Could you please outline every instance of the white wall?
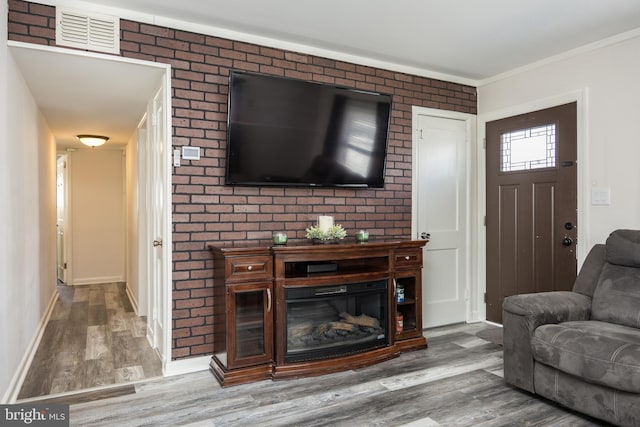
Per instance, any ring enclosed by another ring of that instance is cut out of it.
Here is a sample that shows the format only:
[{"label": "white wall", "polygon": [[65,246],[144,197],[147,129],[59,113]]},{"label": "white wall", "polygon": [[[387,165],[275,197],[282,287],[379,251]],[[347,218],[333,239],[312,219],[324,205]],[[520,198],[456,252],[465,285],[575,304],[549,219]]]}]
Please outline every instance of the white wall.
[{"label": "white wall", "polygon": [[125,187],[124,156],[122,150],[111,150],[103,148],[86,148],[70,152],[69,173],[72,285],[125,281],[125,238],[126,234],[125,223]]},{"label": "white wall", "polygon": [[0,211],[0,325],[0,394],[3,403],[8,401],[23,362],[23,357],[33,343],[48,306],[55,293],[56,278],[55,273],[55,142],[6,45],[7,26],[6,22],[7,2],[0,2],[0,43],[0,149],[0,196],[2,201]]},{"label": "white wall", "polygon": [[[580,254],[582,258],[595,243],[603,243],[610,232],[618,228],[629,228],[640,229],[640,83],[640,30],[615,39],[615,43],[557,59],[480,86],[479,91],[479,133],[484,134],[484,124],[487,119],[491,120],[520,111],[522,106],[540,105],[557,100],[569,100],[575,93],[580,94],[579,109],[582,104],[582,127],[578,129],[579,159],[579,207],[578,218]],[[590,198],[592,187],[608,187],[611,191],[611,204],[607,206],[592,206]],[[483,181],[485,176],[480,176],[478,181]]]}]

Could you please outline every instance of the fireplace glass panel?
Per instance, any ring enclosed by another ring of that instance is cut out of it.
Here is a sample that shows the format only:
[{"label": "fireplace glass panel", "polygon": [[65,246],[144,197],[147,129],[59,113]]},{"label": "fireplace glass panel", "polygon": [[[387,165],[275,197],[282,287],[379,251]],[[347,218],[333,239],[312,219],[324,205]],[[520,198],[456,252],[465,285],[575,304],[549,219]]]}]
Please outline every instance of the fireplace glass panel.
[{"label": "fireplace glass panel", "polygon": [[388,319],[387,315],[388,283],[387,279],[373,282],[367,282],[334,286],[286,288],[286,314],[287,340],[285,362],[295,362],[336,357],[386,346],[390,343],[387,331]]}]

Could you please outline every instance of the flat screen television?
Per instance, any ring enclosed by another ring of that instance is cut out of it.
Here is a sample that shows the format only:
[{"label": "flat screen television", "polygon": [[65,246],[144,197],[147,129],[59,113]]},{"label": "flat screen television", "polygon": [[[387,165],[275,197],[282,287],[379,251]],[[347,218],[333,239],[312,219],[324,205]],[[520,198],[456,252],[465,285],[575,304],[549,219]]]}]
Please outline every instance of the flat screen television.
[{"label": "flat screen television", "polygon": [[226,185],[316,186],[379,188],[384,187],[385,167],[392,96],[294,79],[233,71],[230,73],[229,90],[226,177]]}]

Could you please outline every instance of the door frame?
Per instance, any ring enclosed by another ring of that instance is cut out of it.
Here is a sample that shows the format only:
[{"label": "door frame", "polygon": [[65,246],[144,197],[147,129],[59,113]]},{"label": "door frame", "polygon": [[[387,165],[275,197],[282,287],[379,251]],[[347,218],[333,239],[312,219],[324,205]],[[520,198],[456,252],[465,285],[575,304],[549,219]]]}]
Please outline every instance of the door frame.
[{"label": "door frame", "polygon": [[[171,219],[172,203],[171,199],[172,195],[171,181],[172,177],[171,162],[172,145],[171,88],[171,64],[166,64],[94,52],[71,49],[52,46],[45,46],[19,42],[9,41],[7,46],[38,51],[54,52],[61,55],[78,56],[122,63],[129,63],[162,70],[162,76],[157,86],[162,86],[164,95],[162,99],[164,115],[163,138],[163,160],[165,171],[162,184],[164,202],[164,220],[162,228],[164,233],[164,244],[162,250],[163,262],[165,267],[164,274],[167,289],[159,289],[161,296],[160,307],[155,307],[158,311],[158,316],[162,316],[165,326],[163,336],[157,338],[162,341],[158,347],[162,364],[163,374],[165,375],[171,364],[172,308],[172,226]],[[146,183],[147,177],[136,170],[139,185]],[[137,244],[151,246],[151,242],[142,241],[140,236]],[[140,266],[144,266],[147,261],[143,259],[139,259]],[[73,261],[69,255],[67,260],[68,264]],[[55,228],[55,218],[52,218],[52,222]],[[140,112],[141,117],[145,112]],[[55,264],[52,269],[56,269]]]},{"label": "door frame", "polygon": [[589,232],[589,211],[587,206],[589,190],[589,186],[585,179],[589,175],[588,148],[587,120],[588,116],[588,88],[578,90],[551,97],[531,101],[511,106],[501,110],[479,114],[478,119],[477,131],[479,144],[478,150],[483,154],[476,157],[477,162],[476,166],[477,202],[477,233],[475,238],[478,243],[477,250],[477,262],[474,270],[478,286],[477,290],[479,303],[477,308],[481,320],[486,320],[486,305],[484,301],[484,295],[486,291],[486,229],[485,225],[486,203],[486,123],[493,121],[574,102],[576,102],[577,150],[577,235],[576,255],[578,272],[588,252]]},{"label": "door frame", "polygon": [[417,147],[419,136],[417,126],[418,116],[422,115],[446,119],[452,119],[464,121],[466,125],[466,152],[468,168],[465,181],[466,191],[466,232],[465,241],[467,246],[465,255],[466,263],[465,270],[467,275],[463,279],[465,283],[466,311],[466,321],[471,322],[480,320],[477,309],[478,305],[477,293],[472,290],[477,288],[476,280],[471,273],[477,257],[476,225],[473,220],[473,212],[477,212],[477,195],[475,189],[472,185],[472,178],[476,176],[475,169],[477,154],[476,141],[477,117],[473,114],[415,106],[412,106],[412,182],[411,238],[420,240],[417,213]]}]

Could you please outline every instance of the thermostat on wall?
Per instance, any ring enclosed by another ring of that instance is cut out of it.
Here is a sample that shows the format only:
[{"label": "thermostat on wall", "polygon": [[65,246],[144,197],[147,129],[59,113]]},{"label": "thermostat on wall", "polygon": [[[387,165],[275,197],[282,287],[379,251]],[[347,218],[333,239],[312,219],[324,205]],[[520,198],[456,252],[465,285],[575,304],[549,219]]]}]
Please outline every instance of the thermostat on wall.
[{"label": "thermostat on wall", "polygon": [[200,160],[200,147],[184,146],[182,148],[182,159],[187,160]]}]

